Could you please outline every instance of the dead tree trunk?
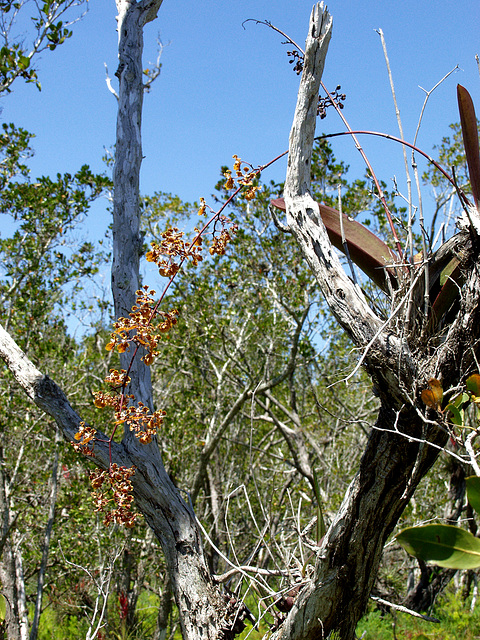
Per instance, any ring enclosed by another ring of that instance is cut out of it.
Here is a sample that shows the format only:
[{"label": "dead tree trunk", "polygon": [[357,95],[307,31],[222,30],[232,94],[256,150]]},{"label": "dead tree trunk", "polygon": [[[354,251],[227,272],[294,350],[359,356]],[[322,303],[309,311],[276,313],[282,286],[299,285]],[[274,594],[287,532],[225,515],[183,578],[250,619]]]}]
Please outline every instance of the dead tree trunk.
[{"label": "dead tree trunk", "polygon": [[330,243],[317,206],[310,194],[310,172],[319,87],[333,22],[321,3],[315,7],[311,18],[306,46],[303,72],[291,135],[285,194],[287,221],[314,273],[332,313],[362,352],[362,359],[381,401],[379,414],[362,459],[360,469],[352,483],[318,553],[314,579],[303,591],[282,627],[274,636],[283,640],[305,640],[328,637],[335,630],[343,640],[353,640],[357,622],[363,613],[375,579],[384,544],[420,480],[428,470],[445,444],[447,435],[434,418],[429,421],[424,418],[426,409],[418,395],[430,377],[441,379],[445,388],[458,383],[472,370],[479,344],[480,316],[479,306],[480,282],[477,240],[466,230],[457,242],[461,245],[466,281],[456,317],[441,336],[408,335],[406,331],[406,299],[398,297],[396,311],[387,321],[380,319],[370,308],[359,286],[347,277]]},{"label": "dead tree trunk", "polygon": [[[155,18],[163,0],[152,0],[132,3],[127,0],[117,0],[119,45],[119,64],[116,74],[119,80],[117,131],[114,178],[114,203],[112,287],[116,317],[127,316],[136,300],[136,291],[140,288],[139,261],[142,250],[142,239],[140,235],[139,176],[142,157],[141,126],[144,87],[142,61],[144,25]],[[160,541],[166,560],[185,638],[194,638],[201,634],[207,639],[220,636],[225,603],[211,582],[193,509],[185,501],[166,473],[156,442],[147,445],[139,444],[132,432],[126,431],[122,445],[131,465],[137,468],[134,478],[134,492],[137,505]],[[131,371],[131,390],[136,400],[153,409],[152,389],[149,370],[137,356]],[[132,354],[122,354],[121,365],[126,370]]]}]

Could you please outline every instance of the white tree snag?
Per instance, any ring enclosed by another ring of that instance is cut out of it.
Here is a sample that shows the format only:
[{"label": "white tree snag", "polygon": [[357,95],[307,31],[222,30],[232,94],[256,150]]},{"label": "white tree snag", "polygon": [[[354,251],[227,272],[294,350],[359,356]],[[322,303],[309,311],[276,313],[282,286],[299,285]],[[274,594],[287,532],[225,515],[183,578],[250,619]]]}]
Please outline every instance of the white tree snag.
[{"label": "white tree snag", "polygon": [[[139,444],[133,433],[126,431],[122,442],[131,463],[138,467],[133,479],[136,503],[161,543],[179,612],[184,639],[201,637],[206,640],[222,637],[229,625],[225,622],[226,605],[218,590],[211,582],[193,510],[182,497],[166,472],[156,442],[147,445]],[[113,248],[112,287],[116,317],[127,317],[136,299],[136,292],[140,287],[139,263],[143,242],[140,232],[140,204],[139,177],[142,158],[141,127],[144,86],[142,62],[143,42],[143,26],[155,18],[163,0],[139,1],[117,0],[119,45],[119,65],[116,74],[119,80],[117,130],[114,176]],[[129,392],[134,394],[136,402],[141,401],[153,411],[153,398],[150,371],[140,359],[139,352],[130,370],[131,384]],[[131,352],[121,353],[121,367],[127,369],[130,363]]]},{"label": "white tree snag", "polygon": [[[288,225],[293,232],[318,282],[329,306],[338,321],[348,332],[359,347],[369,345],[374,350],[384,351],[385,337],[382,333],[382,322],[371,310],[359,286],[347,276],[335,251],[332,246],[321,218],[318,205],[313,199],[310,192],[311,178],[311,162],[321,78],[332,30],[332,19],[322,2],[313,7],[305,49],[304,66],[299,89],[294,119],[290,134],[288,164],[284,193]],[[395,337],[394,344],[389,343],[389,350],[395,349],[397,355],[401,354],[401,345]]]},{"label": "white tree snag", "polygon": [[[130,0],[117,0],[118,57],[119,63],[116,73],[119,83],[114,174],[113,213],[113,244],[112,289],[116,318],[127,317],[136,299],[135,292],[140,288],[139,263],[144,243],[140,233],[140,192],[139,185],[142,156],[141,127],[144,88],[142,63],[143,43],[143,29],[146,23],[155,18],[163,0],[143,0],[137,3]],[[139,357],[134,363],[131,371],[132,391],[136,398],[152,408],[152,388],[149,368],[144,366]],[[127,369],[132,354],[128,352],[120,356],[122,367]],[[135,437],[125,433],[127,438]]]},{"label": "white tree snag", "polygon": [[373,585],[385,542],[420,480],[436,458],[438,449],[419,444],[426,441],[442,447],[447,435],[434,425],[427,425],[420,417],[425,408],[418,400],[419,388],[426,377],[437,376],[449,384],[464,374],[474,359],[471,353],[455,345],[472,343],[478,352],[478,312],[474,320],[472,312],[479,300],[478,276],[472,275],[472,295],[462,298],[461,308],[447,336],[444,347],[439,350],[422,345],[419,337],[396,333],[396,326],[389,321],[383,323],[371,310],[361,290],[346,274],[330,243],[317,206],[310,195],[310,172],[319,87],[333,22],[321,3],[316,5],[312,13],[306,45],[304,66],[290,139],[289,159],[284,192],[288,223],[319,284],[332,313],[358,347],[363,350],[363,361],[373,380],[382,404],[375,427],[370,437],[357,475],[349,488],[318,553],[314,579],[305,587],[283,625],[273,636],[285,640],[310,640],[327,637],[335,630],[343,640],[353,640],[357,621],[363,613]]}]

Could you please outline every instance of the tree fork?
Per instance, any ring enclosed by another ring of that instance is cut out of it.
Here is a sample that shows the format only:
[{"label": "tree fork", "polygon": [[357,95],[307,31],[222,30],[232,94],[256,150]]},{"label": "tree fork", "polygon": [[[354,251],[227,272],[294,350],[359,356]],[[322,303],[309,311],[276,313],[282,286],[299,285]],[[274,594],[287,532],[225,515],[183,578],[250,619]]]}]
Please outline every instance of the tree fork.
[{"label": "tree fork", "polygon": [[428,378],[433,376],[443,379],[446,387],[457,383],[474,365],[479,342],[479,324],[480,278],[478,272],[478,248],[468,245],[470,271],[456,318],[445,335],[440,349],[428,346],[439,340],[439,333],[423,345],[419,336],[412,336],[409,343],[403,334],[397,334],[391,317],[386,323],[373,313],[360,288],[345,273],[331,245],[317,205],[310,195],[310,175],[319,86],[332,29],[332,18],[319,2],[313,9],[306,43],[304,65],[290,138],[289,158],[284,193],[288,224],[313,272],[334,316],[356,345],[363,350],[362,360],[372,379],[381,401],[381,407],[361,461],[360,468],[351,484],[318,552],[314,577],[302,592],[281,628],[273,636],[278,640],[310,640],[327,637],[336,631],[342,640],[354,640],[356,624],[364,612],[377,572],[384,544],[419,482],[434,462],[447,439],[447,433],[433,420],[427,423],[422,416],[426,409],[419,400],[419,391]]}]

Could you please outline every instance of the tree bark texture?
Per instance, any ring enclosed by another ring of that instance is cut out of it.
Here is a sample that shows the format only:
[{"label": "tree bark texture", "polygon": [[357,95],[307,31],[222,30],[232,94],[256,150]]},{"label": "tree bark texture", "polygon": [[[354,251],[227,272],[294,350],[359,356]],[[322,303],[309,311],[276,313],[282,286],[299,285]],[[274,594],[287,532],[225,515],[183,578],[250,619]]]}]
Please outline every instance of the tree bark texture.
[{"label": "tree bark texture", "polygon": [[[478,348],[480,319],[478,309],[479,296],[478,247],[466,232],[459,238],[467,280],[457,316],[439,342],[406,335],[403,324],[393,315],[385,322],[371,310],[359,286],[347,276],[331,246],[316,203],[310,195],[310,171],[319,87],[332,26],[331,18],[321,3],[313,9],[306,45],[304,64],[294,121],[291,129],[288,167],[284,191],[288,224],[313,272],[332,313],[363,353],[363,362],[372,379],[381,403],[379,414],[362,459],[359,471],[349,488],[318,553],[314,577],[304,589],[282,627],[274,635],[283,640],[307,640],[326,637],[336,631],[343,640],[353,640],[356,624],[364,611],[375,579],[384,544],[419,482],[433,463],[446,441],[446,432],[436,424],[423,419],[426,408],[419,400],[420,391],[430,377],[442,379],[444,389],[458,383],[471,370]],[[402,318],[402,300],[397,307],[398,317]]]},{"label": "tree bark texture", "polygon": [[21,620],[19,610],[19,601],[17,585],[17,576],[15,559],[10,540],[7,540],[3,549],[2,560],[0,563],[0,580],[2,585],[3,593],[6,599],[6,611],[5,624],[7,636],[9,640],[23,640],[21,630]]},{"label": "tree bark texture", "polygon": [[[156,441],[148,445],[139,444],[133,433],[126,432],[122,444],[129,461],[128,466],[135,465],[137,470],[133,478],[136,503],[161,543],[172,582],[172,588],[179,611],[184,638],[215,638],[221,636],[225,603],[211,582],[193,509],[185,501],[165,471]],[[142,78],[143,26],[155,17],[163,0],[146,0],[136,3],[125,0],[117,0],[119,45],[119,64],[116,74],[119,80],[119,91],[114,179],[114,203],[112,289],[117,317],[127,316],[136,300],[135,292],[140,288],[139,263],[143,241],[140,234],[140,205],[139,176],[142,157],[141,134],[142,105],[144,88]],[[138,354],[130,371],[132,381],[129,392],[134,394],[136,402],[140,401],[153,410],[152,388],[149,368],[144,365]],[[121,356],[122,368],[127,369],[130,363],[131,354],[127,352]]]}]

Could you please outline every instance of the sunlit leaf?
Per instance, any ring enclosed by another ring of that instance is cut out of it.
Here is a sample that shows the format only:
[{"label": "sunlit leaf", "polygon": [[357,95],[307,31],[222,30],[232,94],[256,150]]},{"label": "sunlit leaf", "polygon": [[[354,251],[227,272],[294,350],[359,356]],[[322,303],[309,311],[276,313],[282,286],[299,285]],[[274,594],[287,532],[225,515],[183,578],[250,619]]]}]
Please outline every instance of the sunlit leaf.
[{"label": "sunlit leaf", "polygon": [[456,569],[472,569],[480,567],[480,540],[464,529],[450,525],[436,524],[431,524],[424,526],[407,528],[397,535],[396,540],[408,553],[423,561],[432,563],[442,567]]},{"label": "sunlit leaf", "polygon": [[467,390],[471,392],[474,396],[479,397],[480,397],[480,375],[478,374],[473,374],[468,378],[466,382],[466,386]]},{"label": "sunlit leaf", "polygon": [[442,271],[440,277],[440,285],[443,286],[451,277],[460,263],[457,257],[453,257],[447,264]]},{"label": "sunlit leaf", "polygon": [[477,123],[473,102],[469,93],[463,86],[457,84],[457,96],[464,144],[472,192],[477,210],[480,205],[480,158]]},{"label": "sunlit leaf", "polygon": [[1,623],[5,620],[6,614],[6,610],[7,602],[5,596],[2,594],[0,594],[0,623]]},{"label": "sunlit leaf", "polygon": [[422,391],[421,396],[422,401],[429,407],[434,409],[440,412],[443,398],[443,389],[440,381],[432,378],[428,382],[429,388]]},{"label": "sunlit leaf", "polygon": [[470,401],[470,397],[468,393],[463,392],[450,401],[445,409],[445,412],[452,423],[460,426],[464,426],[464,404]]},{"label": "sunlit leaf", "polygon": [[453,405],[449,405],[445,408],[448,415],[449,421],[458,426],[464,426],[464,413],[463,409],[459,409]]}]

